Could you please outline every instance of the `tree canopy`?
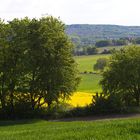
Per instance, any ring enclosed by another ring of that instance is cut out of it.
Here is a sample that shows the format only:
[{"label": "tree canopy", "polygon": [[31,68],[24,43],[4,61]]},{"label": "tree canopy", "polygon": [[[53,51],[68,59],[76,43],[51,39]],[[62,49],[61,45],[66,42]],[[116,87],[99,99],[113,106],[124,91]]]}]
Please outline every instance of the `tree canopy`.
[{"label": "tree canopy", "polygon": [[105,58],[100,58],[98,59],[97,60],[97,61],[95,65],[93,67],[94,70],[99,70],[103,71],[106,66],[107,66],[107,61],[109,61]]},{"label": "tree canopy", "polygon": [[27,110],[26,106],[27,104],[28,108],[33,110],[41,107],[45,102],[49,106],[54,102],[58,102],[60,98],[68,98],[75,90],[78,84],[79,80],[77,67],[72,55],[73,45],[69,38],[65,33],[65,26],[63,22],[59,19],[50,16],[39,19],[31,19],[27,18],[21,19],[15,19],[7,23],[0,21],[0,105],[1,109],[5,111],[10,110],[12,113],[24,106],[24,109]]},{"label": "tree canopy", "polygon": [[138,105],[139,107],[140,101],[140,47],[133,46],[131,47],[127,47],[118,51],[113,54],[110,60],[109,67],[103,74],[103,80],[101,81],[101,85],[102,85],[104,93],[109,94],[115,94],[119,96],[121,96],[121,100],[127,105],[132,104]]}]

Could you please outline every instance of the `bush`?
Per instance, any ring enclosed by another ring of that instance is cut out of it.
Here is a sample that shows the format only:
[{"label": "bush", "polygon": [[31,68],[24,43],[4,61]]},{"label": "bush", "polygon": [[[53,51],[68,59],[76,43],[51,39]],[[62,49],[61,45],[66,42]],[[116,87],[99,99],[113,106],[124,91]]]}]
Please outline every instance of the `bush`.
[{"label": "bush", "polygon": [[67,112],[66,113],[64,117],[80,117],[92,115],[92,110],[90,109],[93,109],[89,106],[84,106],[86,107],[78,107],[74,108]]},{"label": "bush", "polygon": [[103,54],[111,54],[111,50],[105,49],[100,53]]},{"label": "bush", "polygon": [[47,109],[47,113],[46,114],[47,118],[55,119],[62,118],[66,115],[64,114],[67,114],[67,112],[70,112],[68,111],[72,109],[72,106],[68,105],[70,104],[64,103],[60,102],[62,103],[53,103],[50,108]]},{"label": "bush", "polygon": [[107,66],[108,60],[109,59],[104,58],[100,58],[98,59],[97,60],[97,61],[95,65],[93,67],[94,70],[99,70],[103,71],[106,66]]},{"label": "bush", "polygon": [[84,74],[87,74],[89,72],[85,71],[84,70]]},{"label": "bush", "polygon": [[106,95],[102,93],[96,93],[96,95],[94,95],[92,100],[92,104],[90,105],[94,113],[115,113],[122,112],[125,108],[121,100],[118,96],[114,95]]},{"label": "bush", "polygon": [[90,71],[89,74],[93,74],[94,73]]},{"label": "bush", "polygon": [[101,41],[97,41],[95,45],[97,47],[104,47],[112,45],[111,40],[99,40]]}]

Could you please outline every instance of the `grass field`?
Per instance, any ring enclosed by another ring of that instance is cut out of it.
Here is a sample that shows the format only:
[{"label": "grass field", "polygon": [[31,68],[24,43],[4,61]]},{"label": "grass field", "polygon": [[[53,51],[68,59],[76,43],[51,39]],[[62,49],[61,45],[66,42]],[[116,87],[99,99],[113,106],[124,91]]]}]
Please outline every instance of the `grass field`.
[{"label": "grass field", "polygon": [[[95,93],[97,91],[101,91],[101,87],[98,85],[100,84],[98,84],[101,79],[101,75],[99,74],[82,74],[80,75],[81,77],[81,81],[79,86],[77,90],[79,92],[84,92]],[[86,71],[89,72],[93,72],[93,65],[96,63],[97,59],[102,58],[109,58],[110,55],[92,55],[88,56],[79,56],[75,57],[76,63],[77,61],[79,71],[82,72]]]},{"label": "grass field", "polygon": [[75,59],[78,65],[78,68],[80,72],[85,72],[85,71],[89,72],[93,72],[93,65],[96,63],[97,59],[102,58],[109,58],[110,55],[108,54],[103,55],[102,53],[102,55],[98,54],[100,55],[95,55],[81,56],[76,56]]},{"label": "grass field", "polygon": [[79,91],[77,92],[82,92],[95,93],[97,91],[101,91],[101,87],[99,85],[99,81],[101,80],[102,76],[99,74],[83,74],[79,75],[81,76],[81,82],[77,90]]},{"label": "grass field", "polygon": [[102,77],[100,74],[80,74],[81,78],[81,81],[78,87],[77,92],[74,93],[72,97],[71,95],[71,100],[70,100],[67,102],[71,104],[71,105],[76,107],[77,106],[85,106],[91,103],[92,101],[92,95],[96,93],[96,92],[100,92],[101,90],[101,85],[100,87],[99,82]]},{"label": "grass field", "polygon": [[[132,119],[105,120],[95,121],[87,121],[65,122],[51,122],[43,120],[35,120],[13,121],[0,121],[0,140],[140,140],[140,118],[134,118]],[[97,84],[101,78],[101,74],[81,74],[82,79],[80,84],[76,93],[71,97],[73,99],[68,101],[71,105],[76,106],[85,106],[85,105],[90,103],[92,98],[92,95],[97,91],[101,91],[101,87]],[[83,62],[85,63],[85,67],[80,65],[83,65],[79,63],[79,68],[81,67],[84,71],[84,67],[88,71],[92,70],[91,69],[88,63],[92,60],[96,60],[91,62],[95,63],[95,62],[98,58],[102,56],[98,55],[100,56],[92,56],[88,57],[90,59],[87,59],[85,55],[82,59],[81,61],[78,57],[78,62]],[[103,56],[108,57],[110,56],[107,55],[103,55]]]},{"label": "grass field", "polygon": [[[92,99],[92,95],[96,93],[94,92],[100,92],[101,90],[101,86],[99,86],[99,81],[101,80],[102,76],[99,74],[92,74],[86,73],[88,74],[80,74],[81,80],[81,81],[78,87],[77,92],[75,92],[73,96],[72,96],[70,101],[67,102],[74,106],[84,106],[91,103]],[[110,55],[92,55],[88,56],[79,56],[75,57],[75,59],[78,64],[78,68],[80,72],[84,72],[85,71],[89,72],[93,72],[93,66],[96,62],[98,58],[109,58]]]},{"label": "grass field", "polygon": [[109,120],[99,121],[81,122],[83,121],[77,122],[50,122],[41,120],[19,121],[13,121],[0,122],[0,140],[140,140],[140,119],[124,119],[120,120]]},{"label": "grass field", "polygon": [[[80,92],[89,92],[93,93],[97,91],[101,91],[101,87],[98,84],[101,79],[101,75],[99,74],[83,74],[79,75],[81,76],[81,81],[77,91]],[[97,59],[102,58],[109,58],[110,55],[106,54],[108,55],[97,55],[81,56],[76,56],[75,59],[78,65],[78,68],[80,72],[86,72],[84,71],[90,72],[94,72],[93,67],[94,64],[96,63]]]}]

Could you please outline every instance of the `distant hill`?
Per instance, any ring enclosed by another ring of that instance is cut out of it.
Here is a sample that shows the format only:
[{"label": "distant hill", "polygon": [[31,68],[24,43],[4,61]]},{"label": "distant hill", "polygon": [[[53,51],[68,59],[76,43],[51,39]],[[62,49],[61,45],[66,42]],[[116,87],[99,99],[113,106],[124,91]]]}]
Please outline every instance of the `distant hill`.
[{"label": "distant hill", "polygon": [[124,37],[133,38],[140,37],[140,26],[127,26],[109,25],[99,25],[81,24],[74,24],[72,25],[67,25],[66,28],[66,33],[71,37],[72,41],[78,45],[84,45],[95,44],[95,42],[99,40],[113,39],[126,38]]}]

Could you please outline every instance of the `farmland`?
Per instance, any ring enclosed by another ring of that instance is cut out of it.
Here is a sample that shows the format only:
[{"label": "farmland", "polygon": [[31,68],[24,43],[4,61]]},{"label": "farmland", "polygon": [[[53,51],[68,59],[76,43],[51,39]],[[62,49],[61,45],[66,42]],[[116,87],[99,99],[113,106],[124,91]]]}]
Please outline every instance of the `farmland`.
[{"label": "farmland", "polygon": [[106,47],[102,47],[98,48],[98,53],[99,53],[103,52],[104,49],[109,50],[113,50],[113,49],[117,50],[121,50],[119,49],[126,47],[124,46],[108,46]]},{"label": "farmland", "polygon": [[101,86],[100,88],[99,82],[101,78],[101,75],[99,74],[83,74],[79,75],[81,76],[81,82],[78,88],[78,91],[83,92],[96,93],[94,92],[101,91]]},{"label": "farmland", "polygon": [[110,55],[93,55],[89,56],[79,56],[75,57],[76,63],[77,61],[79,71],[82,73],[84,73],[86,71],[87,73],[79,75],[81,76],[81,82],[78,88],[78,91],[83,92],[93,92],[91,93],[95,92],[94,93],[97,91],[101,91],[101,88],[98,83],[99,83],[100,79],[101,79],[101,75],[98,73],[90,74],[90,72],[94,72],[93,67],[94,64],[96,63],[97,59],[102,58],[109,58]]},{"label": "farmland", "polygon": [[0,24],[0,140],[140,140],[140,19],[138,19],[140,0],[109,0],[105,1],[101,0],[76,0],[57,0],[42,0],[38,1],[28,0],[7,0],[1,1]]},{"label": "farmland", "polygon": [[74,95],[69,98],[72,100],[68,100],[67,103],[74,107],[78,107],[76,106],[80,107],[83,107],[90,104],[92,100],[92,95],[93,97],[94,93],[82,92],[76,92],[73,94]]},{"label": "farmland", "polygon": [[99,55],[94,55],[80,56],[76,56],[75,59],[78,65],[78,68],[80,72],[85,72],[85,71],[89,72],[93,72],[93,66],[96,62],[97,59],[102,58],[109,58],[109,55],[107,54],[103,55],[105,54],[97,54]]},{"label": "farmland", "polygon": [[64,139],[71,140],[104,140],[123,140],[139,140],[140,138],[139,132],[140,128],[140,119],[134,118],[136,119],[131,119],[113,120],[95,121],[85,122],[81,121],[77,122],[50,122],[42,120],[38,120],[20,121],[12,121],[0,122],[0,139],[3,140],[39,140],[43,139],[54,140],[66,140]]},{"label": "farmland", "polygon": [[[99,85],[99,81],[100,81],[102,77],[100,73],[96,73],[94,71],[93,69],[93,65],[95,64],[97,59],[100,58],[109,58],[110,55],[92,55],[90,56],[79,56],[75,57],[76,63],[77,61],[79,71],[85,74],[80,74],[81,80],[81,81],[78,87],[77,92],[75,92],[73,96],[72,96],[70,101],[68,102],[72,105],[75,106],[79,105],[77,106],[83,106],[88,104],[91,103],[92,97],[92,95],[96,93],[96,92],[100,92],[101,90],[101,86]],[[91,73],[90,72],[93,72],[95,73],[89,74]],[[84,73],[85,71],[87,72],[86,74]]]}]

